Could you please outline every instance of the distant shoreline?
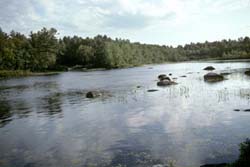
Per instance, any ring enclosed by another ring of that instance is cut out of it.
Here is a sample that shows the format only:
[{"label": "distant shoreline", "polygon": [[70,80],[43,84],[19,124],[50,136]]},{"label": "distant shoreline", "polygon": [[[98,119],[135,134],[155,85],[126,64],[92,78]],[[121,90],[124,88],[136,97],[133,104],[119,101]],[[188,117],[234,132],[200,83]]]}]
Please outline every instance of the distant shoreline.
[{"label": "distant shoreline", "polygon": [[233,62],[242,62],[247,61],[245,62],[250,62],[250,59],[203,59],[201,60],[194,60],[184,61],[172,62],[168,62],[152,64],[148,64],[131,66],[116,68],[89,68],[89,69],[82,67],[76,69],[72,68],[68,68],[68,70],[54,71],[38,72],[34,72],[22,70],[0,70],[0,79],[6,79],[20,77],[39,76],[46,76],[57,75],[63,72],[70,71],[85,72],[102,71],[119,69],[123,69],[139,67],[148,67],[156,65],[160,65],[167,64],[188,62],[192,63],[199,62],[212,62],[216,61]]},{"label": "distant shoreline", "polygon": [[63,72],[64,71],[59,71],[55,72],[51,71],[45,72],[33,72],[21,70],[0,70],[0,79],[6,79],[20,77],[38,76],[46,76],[57,75]]}]

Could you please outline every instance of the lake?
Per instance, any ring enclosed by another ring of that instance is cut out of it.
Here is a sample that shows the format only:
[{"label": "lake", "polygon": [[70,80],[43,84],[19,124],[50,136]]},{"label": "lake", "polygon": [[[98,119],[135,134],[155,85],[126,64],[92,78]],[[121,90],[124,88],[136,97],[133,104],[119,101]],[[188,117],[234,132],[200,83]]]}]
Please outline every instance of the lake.
[{"label": "lake", "polygon": [[[213,163],[231,162],[237,159],[239,154],[239,144],[250,137],[250,112],[243,111],[250,108],[250,77],[244,74],[245,69],[250,67],[250,61],[209,61],[205,62],[188,62],[157,65],[149,65],[134,68],[88,72],[67,72],[52,76],[29,77],[0,80],[0,167],[6,167],[13,166],[22,167],[44,166],[49,167],[55,166],[66,167],[98,166],[151,166],[155,165],[162,166],[170,164],[180,167],[197,167],[204,164]],[[224,81],[213,83],[204,82],[203,76],[208,72],[202,69],[211,65],[216,68],[215,72],[229,72]],[[176,78],[177,85],[172,85],[168,87],[160,87],[156,85],[158,75],[163,73],[167,74],[172,73],[171,77]],[[93,99],[85,99],[86,91],[97,90],[103,92],[103,96]],[[157,92],[148,92],[149,89],[157,89]]]}]

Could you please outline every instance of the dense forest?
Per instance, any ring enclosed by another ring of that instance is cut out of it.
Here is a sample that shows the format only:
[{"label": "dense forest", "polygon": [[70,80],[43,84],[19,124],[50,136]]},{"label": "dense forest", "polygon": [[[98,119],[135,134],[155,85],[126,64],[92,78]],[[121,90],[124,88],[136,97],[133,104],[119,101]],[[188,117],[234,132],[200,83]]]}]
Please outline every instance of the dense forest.
[{"label": "dense forest", "polygon": [[49,29],[44,28],[37,32],[31,32],[28,37],[18,32],[12,31],[9,34],[4,32],[0,29],[0,70],[20,70],[37,71],[58,70],[67,69],[68,67],[79,66],[86,68],[117,68],[141,65],[144,64],[169,62],[204,59],[225,59],[246,58],[250,58],[250,37],[240,38],[237,40],[225,40],[213,42],[197,43],[193,43],[178,47],[153,45],[136,43],[133,43],[128,40],[116,39],[115,40],[108,37],[99,35],[93,38],[84,38],[76,36],[70,37],[57,38],[57,30],[53,28]]}]

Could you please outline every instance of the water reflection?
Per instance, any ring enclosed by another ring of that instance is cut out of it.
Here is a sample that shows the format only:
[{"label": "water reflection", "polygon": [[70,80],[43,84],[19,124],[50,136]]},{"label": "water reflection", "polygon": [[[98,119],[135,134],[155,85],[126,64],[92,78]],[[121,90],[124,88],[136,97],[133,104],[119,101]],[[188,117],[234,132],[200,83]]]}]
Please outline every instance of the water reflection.
[{"label": "water reflection", "polygon": [[151,166],[158,165],[162,167],[167,166],[167,163],[160,159],[154,158],[151,152],[151,151],[144,146],[139,144],[136,140],[131,140],[125,141],[127,140],[121,140],[123,141],[118,141],[116,145],[112,146],[113,149],[111,150],[113,154],[113,157],[110,163],[105,167],[112,166],[137,166],[135,167]]},{"label": "water reflection", "polygon": [[1,91],[6,90],[13,89],[17,91],[20,90],[18,91],[22,91],[30,87],[26,85],[16,85],[14,86],[0,86],[0,89]]},{"label": "water reflection", "polygon": [[[238,157],[238,144],[250,135],[250,129],[249,112],[235,112],[234,109],[248,109],[250,100],[249,78],[242,73],[250,63],[233,63],[182,63],[154,66],[153,70],[145,67],[107,71],[82,73],[78,72],[68,72],[56,77],[33,77],[0,81],[0,166],[70,166],[74,167],[87,166],[141,166],[166,165],[170,162],[175,162],[176,166],[186,167],[191,166],[195,167],[207,163],[228,162]],[[201,69],[211,64],[216,67],[218,73],[229,73],[225,81],[213,84],[204,83],[203,76],[207,72]],[[187,74],[185,78],[177,78],[178,85],[162,88],[155,85],[158,74],[172,72],[172,77],[180,76]],[[95,99],[86,99],[85,94],[91,90],[101,91],[104,95]],[[149,89],[158,89],[158,92],[148,92]]]},{"label": "water reflection", "polygon": [[11,115],[12,117],[11,109],[9,105],[6,101],[0,101],[0,128],[1,128],[9,122],[11,121]]},{"label": "water reflection", "polygon": [[51,94],[47,96],[42,98],[41,101],[42,101],[41,104],[41,109],[38,111],[42,113],[47,113],[48,115],[52,115],[57,114],[62,112],[62,106],[61,108],[62,102],[62,94],[60,93],[54,93],[52,94]]}]

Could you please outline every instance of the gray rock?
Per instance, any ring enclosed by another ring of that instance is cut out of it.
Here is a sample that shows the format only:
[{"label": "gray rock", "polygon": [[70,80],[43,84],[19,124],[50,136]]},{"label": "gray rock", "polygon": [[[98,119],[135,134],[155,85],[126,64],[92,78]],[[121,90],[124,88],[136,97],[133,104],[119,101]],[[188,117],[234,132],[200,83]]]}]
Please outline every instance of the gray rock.
[{"label": "gray rock", "polygon": [[203,69],[204,70],[208,70],[211,71],[216,69],[212,66],[209,66]]},{"label": "gray rock", "polygon": [[146,92],[155,92],[160,90],[154,89],[150,89]]},{"label": "gray rock", "polygon": [[214,82],[223,81],[224,80],[224,76],[216,73],[211,72],[205,75],[204,76],[204,80],[208,82]]},{"label": "gray rock", "polygon": [[86,98],[96,98],[102,95],[100,94],[102,93],[95,91],[91,91],[86,94]]},{"label": "gray rock", "polygon": [[160,74],[158,77],[159,80],[161,80],[165,78],[166,77],[168,76],[165,74]]},{"label": "gray rock", "polygon": [[173,81],[165,80],[157,82],[157,86],[165,86],[176,85],[177,83]]}]

